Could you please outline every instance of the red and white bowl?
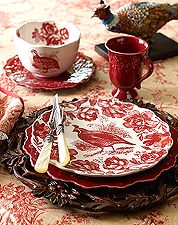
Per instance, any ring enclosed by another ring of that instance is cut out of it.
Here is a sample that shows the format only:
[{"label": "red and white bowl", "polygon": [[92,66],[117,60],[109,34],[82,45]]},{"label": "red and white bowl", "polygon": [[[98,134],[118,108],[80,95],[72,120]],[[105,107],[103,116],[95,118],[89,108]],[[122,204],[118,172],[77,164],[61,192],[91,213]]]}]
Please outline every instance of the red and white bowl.
[{"label": "red and white bowl", "polygon": [[64,22],[58,23],[51,21],[45,21],[41,22],[28,22],[18,28],[15,33],[15,44],[18,56],[20,60],[24,67],[34,75],[47,78],[50,77],[55,77],[59,75],[68,69],[73,63],[76,57],[78,51],[80,40],[80,32],[78,28],[73,24]]}]

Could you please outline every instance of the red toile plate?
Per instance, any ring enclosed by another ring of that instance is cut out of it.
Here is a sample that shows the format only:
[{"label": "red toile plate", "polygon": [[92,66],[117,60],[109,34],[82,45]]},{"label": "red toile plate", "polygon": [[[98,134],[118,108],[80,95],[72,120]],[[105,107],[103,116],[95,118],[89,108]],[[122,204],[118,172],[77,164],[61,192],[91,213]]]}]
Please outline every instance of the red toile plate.
[{"label": "red toile plate", "polygon": [[[72,173],[62,170],[50,164],[48,170],[48,175],[52,177],[55,180],[72,183],[86,189],[97,188],[116,188],[120,189],[128,187],[137,183],[147,182],[155,180],[164,172],[168,170],[174,166],[176,161],[176,158],[178,154],[178,133],[175,129],[171,127],[171,134],[174,142],[167,156],[155,166],[151,169],[130,175],[121,177],[109,177],[103,178],[105,177],[87,177]],[[30,160],[33,167],[34,166],[38,156],[38,153],[32,148],[29,148],[25,149],[26,153],[30,156]]]},{"label": "red toile plate", "polygon": [[[62,167],[61,169],[78,174],[88,176],[95,176],[108,177],[123,176],[139,172],[151,168],[161,161],[167,154],[173,143],[168,124],[163,121],[150,110],[136,106],[135,104],[122,102],[116,99],[111,98],[107,99],[100,99],[94,100],[86,98],[75,102],[62,103],[65,109],[65,119],[64,123],[65,129],[65,133],[71,157],[70,163],[66,167]],[[48,110],[40,115],[30,127],[26,131],[26,140],[23,147],[25,151],[36,152],[40,152],[43,145],[43,141],[49,130],[47,123],[48,122],[51,110]],[[53,145],[50,163],[60,168],[58,156],[58,151],[57,138],[55,135],[55,140]]]},{"label": "red toile plate", "polygon": [[71,68],[62,74],[61,73],[58,77],[48,78],[44,78],[33,76],[33,74],[26,69],[24,67],[19,59],[17,55],[7,60],[7,62],[5,66],[4,65],[5,75],[14,81],[19,85],[27,87],[33,89],[54,90],[64,88],[70,88],[74,87],[79,84],[86,82],[95,74],[96,66],[92,59],[89,57],[79,52],[78,53],[76,59]]}]

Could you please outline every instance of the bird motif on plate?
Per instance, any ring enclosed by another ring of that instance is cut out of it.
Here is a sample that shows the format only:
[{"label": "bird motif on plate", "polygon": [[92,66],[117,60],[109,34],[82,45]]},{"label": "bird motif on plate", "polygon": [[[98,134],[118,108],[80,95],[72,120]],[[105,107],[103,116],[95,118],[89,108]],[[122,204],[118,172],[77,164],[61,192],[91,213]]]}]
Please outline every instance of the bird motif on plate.
[{"label": "bird motif on plate", "polygon": [[81,140],[101,149],[101,151],[97,152],[97,154],[103,151],[105,147],[111,147],[113,152],[115,152],[115,150],[113,146],[115,144],[125,144],[131,146],[135,145],[135,144],[123,139],[123,138],[116,134],[108,131],[94,130],[88,130],[77,125],[73,125],[74,127],[74,128],[73,132],[77,132],[78,134],[78,136]]},{"label": "bird motif on plate", "polygon": [[144,39],[148,41],[150,40],[153,34],[154,34],[168,22],[172,20],[178,20],[178,4],[160,3],[152,3],[148,2],[132,3],[126,4],[122,6],[117,10],[115,14],[110,11],[110,6],[105,4],[103,0],[101,0],[94,11],[94,15],[91,17],[98,17],[102,22],[105,26],[107,30],[112,32],[123,33],[136,36]]}]

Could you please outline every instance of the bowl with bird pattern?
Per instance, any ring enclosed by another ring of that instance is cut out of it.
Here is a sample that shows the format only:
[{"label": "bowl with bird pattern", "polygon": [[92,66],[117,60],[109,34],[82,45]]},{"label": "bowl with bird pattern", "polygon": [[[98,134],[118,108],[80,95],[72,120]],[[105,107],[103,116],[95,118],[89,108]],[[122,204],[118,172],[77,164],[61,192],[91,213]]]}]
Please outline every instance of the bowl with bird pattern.
[{"label": "bowl with bird pattern", "polygon": [[37,76],[46,78],[58,76],[68,69],[69,69],[75,60],[79,48],[80,38],[80,32],[78,28],[74,24],[66,22],[57,23],[53,21],[43,21],[39,22],[28,22],[16,29],[14,40],[15,40],[16,51],[23,66],[34,75]]}]

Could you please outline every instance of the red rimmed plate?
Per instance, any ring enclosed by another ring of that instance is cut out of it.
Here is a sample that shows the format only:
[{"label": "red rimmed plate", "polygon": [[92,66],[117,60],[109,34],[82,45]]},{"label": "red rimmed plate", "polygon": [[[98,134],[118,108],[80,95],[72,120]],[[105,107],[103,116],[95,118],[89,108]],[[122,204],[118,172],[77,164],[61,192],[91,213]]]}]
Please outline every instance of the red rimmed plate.
[{"label": "red rimmed plate", "polygon": [[69,70],[65,72],[58,77],[50,78],[42,78],[33,76],[31,72],[30,72],[26,69],[24,67],[21,63],[18,56],[17,55],[7,60],[7,62],[5,66],[4,65],[5,75],[17,83],[18,85],[27,87],[33,89],[51,90],[55,90],[65,88],[72,88],[79,84],[86,82],[94,75],[96,70],[96,66],[92,59],[82,53],[78,52],[77,56],[75,61]]},{"label": "red rimmed plate", "polygon": [[[157,178],[164,172],[172,168],[175,164],[177,155],[178,155],[178,131],[171,127],[170,129],[172,136],[174,142],[172,147],[169,151],[168,155],[159,163],[154,167],[148,170],[130,175],[116,178],[114,177],[107,178],[93,177],[88,177],[82,176],[62,170],[50,164],[47,172],[49,176],[53,178],[55,180],[64,181],[62,182],[72,183],[86,189],[99,188],[115,188],[120,189],[125,188],[138,183],[153,181]],[[34,166],[38,156],[38,152],[31,148],[28,148],[23,150],[30,156],[30,160],[33,167]]]},{"label": "red rimmed plate", "polygon": [[[78,174],[87,176],[108,177],[123,176],[139,172],[151,168],[161,161],[167,155],[169,150],[173,143],[173,140],[169,131],[169,126],[151,111],[147,109],[139,107],[131,103],[125,103],[113,98],[93,100],[87,98],[74,102],[64,103],[65,111],[65,123],[65,132],[71,157],[70,163],[66,167],[62,167],[61,169]],[[40,151],[43,145],[43,141],[49,130],[47,123],[50,115],[51,109],[38,116],[40,117],[26,130],[26,140],[23,147],[25,151],[31,149],[31,152]],[[55,140],[53,145],[50,163],[60,168],[58,157],[58,152],[57,137],[55,136]]]}]

